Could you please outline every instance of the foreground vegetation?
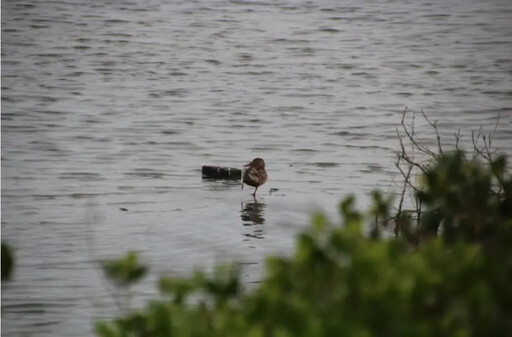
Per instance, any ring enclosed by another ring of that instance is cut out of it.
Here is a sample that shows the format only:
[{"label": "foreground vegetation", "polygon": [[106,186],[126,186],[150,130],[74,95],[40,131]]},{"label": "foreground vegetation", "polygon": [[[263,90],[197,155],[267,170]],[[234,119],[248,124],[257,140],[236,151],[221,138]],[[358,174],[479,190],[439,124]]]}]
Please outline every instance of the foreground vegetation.
[{"label": "foreground vegetation", "polygon": [[[96,332],[102,337],[125,336],[503,336],[512,333],[512,181],[504,157],[495,157],[483,162],[471,157],[467,159],[460,150],[437,157],[425,170],[414,194],[421,208],[418,219],[415,212],[400,211],[397,218],[390,199],[375,191],[373,205],[365,214],[355,210],[353,198],[347,198],[340,205],[343,224],[332,224],[323,214],[314,214],[310,229],[298,236],[293,257],[268,257],[263,283],[253,291],[244,293],[237,266],[219,268],[213,276],[198,272],[189,279],[162,278],[158,285],[163,297],[152,302],[143,310],[129,313],[114,321],[97,323]],[[143,268],[132,252],[126,258],[105,263],[109,277],[120,285],[126,285],[143,275]],[[397,235],[396,239],[379,239],[391,225]]]},{"label": "foreground vegetation", "polygon": [[[404,140],[399,132],[400,146],[396,164],[404,180],[398,203],[394,208],[393,199],[377,191],[373,192],[373,205],[365,212],[356,211],[354,198],[348,197],[340,204],[341,224],[333,224],[321,213],[313,214],[311,228],[297,236],[293,257],[268,257],[262,283],[253,291],[246,291],[241,284],[240,271],[236,265],[219,267],[213,274],[198,272],[188,279],[163,278],[157,283],[162,297],[149,303],[143,310],[130,311],[127,303],[112,293],[121,317],[113,321],[96,323],[96,335],[104,337],[139,336],[252,336],[256,337],[315,336],[506,336],[512,334],[512,178],[505,157],[496,155],[491,146],[493,132],[486,136],[481,130],[472,136],[473,151],[463,153],[458,146],[460,135],[456,135],[454,151],[443,151],[437,125],[425,118],[434,129],[437,137],[437,151],[432,151],[415,139],[414,126],[404,123],[405,111],[402,123]],[[103,262],[104,273],[116,289],[126,289],[148,272],[146,266],[140,264],[136,253],[130,252],[124,258]],[[10,248],[2,242],[2,280],[9,280],[12,274],[13,258]],[[427,156],[420,162],[403,142],[409,140],[412,149]],[[407,196],[412,202],[413,208],[404,207]],[[478,139],[483,139],[483,146],[478,145]]]}]

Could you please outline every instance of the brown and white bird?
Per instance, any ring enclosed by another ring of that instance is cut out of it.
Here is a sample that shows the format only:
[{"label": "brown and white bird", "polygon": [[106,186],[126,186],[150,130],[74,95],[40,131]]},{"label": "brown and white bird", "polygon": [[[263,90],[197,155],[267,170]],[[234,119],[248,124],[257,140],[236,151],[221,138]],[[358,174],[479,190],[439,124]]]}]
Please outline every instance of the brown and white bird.
[{"label": "brown and white bird", "polygon": [[265,170],[265,163],[263,159],[259,158],[255,158],[249,163],[244,166],[245,170],[243,176],[242,189],[244,183],[251,186],[255,187],[254,193],[252,194],[254,197],[259,186],[263,185],[267,180],[267,174]]}]

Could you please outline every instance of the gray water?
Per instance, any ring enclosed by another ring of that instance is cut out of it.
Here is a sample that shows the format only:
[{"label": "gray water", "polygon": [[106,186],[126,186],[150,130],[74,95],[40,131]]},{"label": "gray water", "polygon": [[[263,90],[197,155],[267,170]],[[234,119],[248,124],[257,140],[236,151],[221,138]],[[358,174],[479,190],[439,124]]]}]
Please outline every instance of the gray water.
[{"label": "gray water", "polygon": [[[377,187],[393,194],[401,181],[394,167],[396,132],[403,109],[422,110],[438,122],[445,141],[459,128],[466,145],[479,125],[491,131],[499,114],[500,122],[493,145],[512,156],[512,4],[511,0],[383,1],[169,1],[3,1],[2,6],[2,237],[15,247],[17,265],[12,282],[2,284],[2,333],[6,336],[91,336],[94,320],[119,314],[99,272],[97,260],[116,257],[129,250],[136,250],[151,269],[150,275],[132,290],[134,307],[155,296],[154,281],[161,275],[186,276],[197,266],[211,268],[214,264],[235,261],[245,266],[243,276],[248,284],[260,281],[265,254],[291,254],[295,234],[307,225],[310,212],[323,208],[334,220],[338,201],[351,192],[357,195],[361,208],[367,204],[368,192]],[[257,201],[237,183],[201,180],[200,168],[204,164],[239,167],[258,155],[266,160],[269,180],[258,192]],[[417,133],[432,140],[432,131],[418,119]]]}]

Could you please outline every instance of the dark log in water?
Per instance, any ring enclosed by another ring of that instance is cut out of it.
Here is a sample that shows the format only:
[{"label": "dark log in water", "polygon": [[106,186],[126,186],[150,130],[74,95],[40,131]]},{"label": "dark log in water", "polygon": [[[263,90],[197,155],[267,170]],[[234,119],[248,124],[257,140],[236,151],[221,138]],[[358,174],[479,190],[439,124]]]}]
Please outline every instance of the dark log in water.
[{"label": "dark log in water", "polygon": [[235,168],[224,167],[210,166],[202,166],[202,178],[215,179],[220,179],[237,180],[241,179],[242,170]]}]

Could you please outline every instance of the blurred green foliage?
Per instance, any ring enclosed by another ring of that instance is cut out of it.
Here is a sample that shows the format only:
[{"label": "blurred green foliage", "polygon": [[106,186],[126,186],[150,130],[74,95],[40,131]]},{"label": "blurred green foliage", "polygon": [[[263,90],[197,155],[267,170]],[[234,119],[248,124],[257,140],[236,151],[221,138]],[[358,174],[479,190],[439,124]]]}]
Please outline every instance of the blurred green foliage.
[{"label": "blurred green foliage", "polygon": [[1,279],[2,281],[6,280],[10,280],[12,273],[14,265],[13,260],[13,255],[11,247],[7,244],[3,242],[1,242]]},{"label": "blurred green foliage", "polygon": [[479,242],[485,245],[486,249],[501,249],[512,243],[512,181],[506,170],[506,158],[501,156],[491,160],[488,167],[474,160],[467,161],[462,152],[457,152],[440,160],[435,168],[426,172],[424,179],[425,188],[418,193],[418,197],[427,207],[425,215],[422,222],[423,232],[430,232],[434,234],[440,230],[445,242],[452,243],[459,241],[468,242]]},{"label": "blurred green foliage", "polygon": [[163,299],[152,301],[145,309],[133,312],[112,322],[99,322],[96,326],[96,334],[103,337],[126,336],[331,336],[504,336],[512,332],[512,183],[503,156],[493,161],[489,167],[466,159],[461,152],[443,156],[424,176],[424,187],[418,195],[426,207],[419,228],[411,229],[407,215],[398,219],[402,235],[399,239],[380,239],[392,212],[390,199],[377,192],[373,194],[374,204],[366,214],[354,209],[354,198],[348,197],[339,205],[344,224],[334,226],[322,213],[313,214],[311,228],[298,236],[293,257],[271,257],[267,259],[264,279],[257,289],[249,292],[242,291],[239,270],[234,267],[221,267],[212,275],[197,271],[190,279],[161,278],[158,285]]},{"label": "blurred green foliage", "polygon": [[102,264],[103,269],[108,277],[116,284],[120,286],[126,286],[133,283],[137,281],[145,275],[147,271],[147,266],[141,265],[138,261],[138,257],[136,253],[130,250],[123,258],[111,260],[103,261]]}]

